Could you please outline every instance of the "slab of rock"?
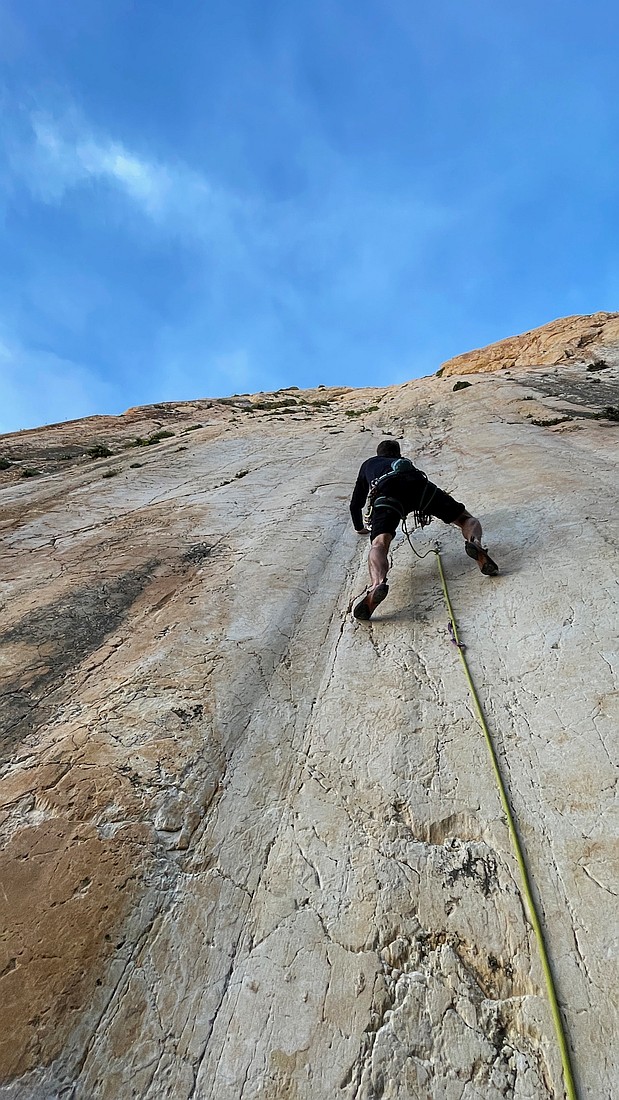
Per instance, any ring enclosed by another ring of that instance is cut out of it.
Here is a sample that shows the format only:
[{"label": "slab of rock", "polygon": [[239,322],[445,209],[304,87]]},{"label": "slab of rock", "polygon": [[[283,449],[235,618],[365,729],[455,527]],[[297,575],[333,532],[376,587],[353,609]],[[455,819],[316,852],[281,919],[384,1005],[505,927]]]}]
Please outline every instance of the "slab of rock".
[{"label": "slab of rock", "polygon": [[584,360],[590,366],[602,368],[606,365],[604,355],[611,353],[616,363],[619,340],[619,313],[600,312],[592,315],[561,318],[524,334],[505,339],[481,349],[470,351],[447,361],[441,365],[440,372],[447,376],[538,366]]},{"label": "slab of rock", "polygon": [[485,579],[464,553],[460,533],[437,522],[413,540],[420,554],[439,542],[463,642],[491,726],[541,907],[581,1095],[600,1099],[613,1095],[616,967],[616,656],[613,492],[615,488],[617,369],[604,371],[603,395],[584,364],[474,377],[470,388],[456,392],[445,376],[369,391],[316,390],[167,405],[2,437],[2,610],[2,958],[0,962],[0,1095],[15,1100],[82,1098],[352,1099],[537,1100],[563,1097],[560,1064],[537,953],[491,767],[447,623],[434,554],[418,560],[400,535],[394,544],[390,594],[369,625],[355,622],[347,608],[366,583],[366,543],[352,531],[347,505],[358,466],[385,434],[395,434],[427,473],[479,514],[502,575]]}]

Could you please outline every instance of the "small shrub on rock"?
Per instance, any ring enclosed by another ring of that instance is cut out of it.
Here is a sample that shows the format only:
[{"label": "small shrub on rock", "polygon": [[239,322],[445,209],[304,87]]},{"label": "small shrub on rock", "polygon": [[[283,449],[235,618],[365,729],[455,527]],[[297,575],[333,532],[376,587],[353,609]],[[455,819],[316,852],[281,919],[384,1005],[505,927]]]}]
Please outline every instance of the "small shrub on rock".
[{"label": "small shrub on rock", "polygon": [[363,409],[353,410],[345,410],[345,415],[352,418],[357,417],[364,415],[369,414],[378,410],[378,405],[373,405]]},{"label": "small shrub on rock", "polygon": [[277,401],[271,400],[266,400],[253,403],[252,408],[255,409],[268,411],[276,409],[282,411],[283,411],[289,406],[297,407],[298,403],[297,399],[291,398],[285,398]]},{"label": "small shrub on rock", "polygon": [[588,372],[592,372],[604,370],[609,369],[609,365],[603,359],[598,359],[587,365],[586,369]]},{"label": "small shrub on rock", "polygon": [[531,423],[536,426],[543,427],[552,427],[565,422],[571,421],[573,417],[569,415],[547,419],[546,420],[538,419],[531,419]]},{"label": "small shrub on rock", "polygon": [[602,419],[608,419],[614,421],[619,421],[619,407],[613,406],[606,406],[602,413],[597,414],[597,418]]},{"label": "small shrub on rock", "polygon": [[142,437],[138,437],[132,441],[128,442],[125,446],[128,448],[139,447],[144,447],[158,444],[161,440],[172,437],[176,434],[173,431],[161,430],[146,438]]},{"label": "small shrub on rock", "polygon": [[153,445],[158,443],[164,439],[174,437],[175,432],[168,430],[161,430],[151,435],[147,440],[147,445]]}]

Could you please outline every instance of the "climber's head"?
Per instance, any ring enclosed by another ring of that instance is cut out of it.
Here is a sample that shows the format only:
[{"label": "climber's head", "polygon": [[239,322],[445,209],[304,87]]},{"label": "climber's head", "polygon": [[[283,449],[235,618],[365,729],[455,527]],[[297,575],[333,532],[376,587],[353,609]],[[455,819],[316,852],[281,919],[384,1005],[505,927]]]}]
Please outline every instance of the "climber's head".
[{"label": "climber's head", "polygon": [[381,457],[396,458],[400,457],[401,453],[400,449],[400,445],[398,441],[393,439],[387,439],[379,442],[377,449],[377,456]]}]

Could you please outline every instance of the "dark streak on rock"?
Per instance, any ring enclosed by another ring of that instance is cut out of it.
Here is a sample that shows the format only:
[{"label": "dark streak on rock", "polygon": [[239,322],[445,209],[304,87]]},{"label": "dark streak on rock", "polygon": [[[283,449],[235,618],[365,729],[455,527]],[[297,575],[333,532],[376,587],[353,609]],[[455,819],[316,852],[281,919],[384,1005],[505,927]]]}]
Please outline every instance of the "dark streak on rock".
[{"label": "dark streak on rock", "polygon": [[498,888],[497,867],[496,859],[490,854],[482,857],[467,849],[461,865],[450,870],[447,874],[447,881],[452,884],[459,879],[467,880],[478,883],[484,896],[488,896],[493,888]]},{"label": "dark streak on rock", "polygon": [[150,561],[117,577],[109,578],[96,585],[77,589],[48,605],[30,612],[19,623],[0,634],[0,645],[20,645],[36,647],[38,653],[37,668],[26,668],[6,685],[0,697],[0,723],[2,727],[2,752],[7,755],[16,741],[40,728],[49,718],[52,712],[50,694],[61,686],[68,672],[80,665],[84,658],[99,648],[107,636],[118,629],[129,609],[144,589],[158,562]]}]

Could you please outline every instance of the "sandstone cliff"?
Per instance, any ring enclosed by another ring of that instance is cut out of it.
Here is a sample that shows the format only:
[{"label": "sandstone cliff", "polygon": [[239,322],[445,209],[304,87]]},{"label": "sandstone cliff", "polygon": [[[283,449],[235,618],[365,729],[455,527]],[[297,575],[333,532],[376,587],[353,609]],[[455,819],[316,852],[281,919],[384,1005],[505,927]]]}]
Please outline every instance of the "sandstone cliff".
[{"label": "sandstone cliff", "polygon": [[619,313],[600,312],[589,316],[576,316],[559,319],[525,334],[503,340],[484,348],[468,352],[442,364],[440,372],[446,375],[475,373],[525,367],[568,363],[572,361],[593,364],[602,360],[607,351],[613,356],[619,340]]},{"label": "sandstone cliff", "polygon": [[448,626],[433,554],[419,561],[400,536],[394,546],[391,592],[371,624],[357,624],[347,612],[350,599],[365,586],[367,544],[352,531],[347,505],[356,470],[383,434],[395,434],[427,473],[479,514],[502,575],[485,579],[463,552],[460,533],[436,522],[414,541],[422,553],[438,539],[463,642],[492,729],[539,898],[582,1098],[605,1100],[616,1094],[616,824],[612,818],[617,707],[613,553],[619,340],[599,358],[472,376],[461,390],[446,375],[373,391],[321,390],[156,406],[2,437],[2,522],[2,951],[0,962],[0,1095],[14,1100],[158,1098],[404,1100],[544,1100],[562,1097],[561,1068],[536,951],[493,775]]}]

